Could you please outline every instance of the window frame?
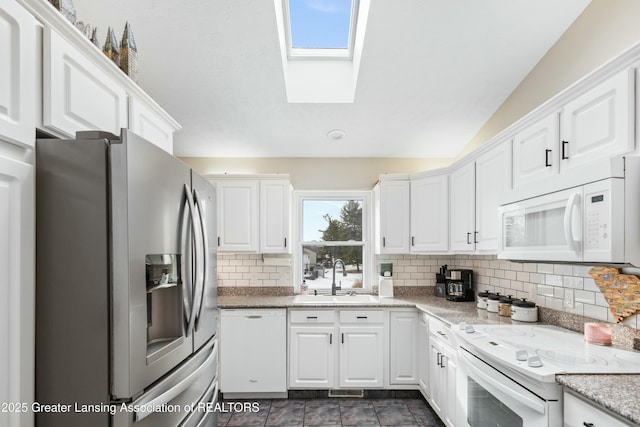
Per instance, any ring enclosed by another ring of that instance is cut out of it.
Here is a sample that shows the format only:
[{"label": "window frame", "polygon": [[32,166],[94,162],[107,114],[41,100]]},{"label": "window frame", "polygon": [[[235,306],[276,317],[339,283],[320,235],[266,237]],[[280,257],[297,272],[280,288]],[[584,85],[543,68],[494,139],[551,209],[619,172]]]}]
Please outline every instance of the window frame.
[{"label": "window frame", "polygon": [[289,4],[289,0],[282,0],[282,5],[287,56],[288,60],[303,59],[353,60],[355,42],[359,12],[359,0],[352,0],[349,33],[348,48],[293,48],[292,41],[290,15]]},{"label": "window frame", "polygon": [[[293,247],[293,270],[294,292],[299,293],[303,275],[303,268],[302,249],[304,245],[338,246],[336,241],[323,242],[311,241],[312,242],[302,241],[303,231],[303,201],[308,200],[359,200],[362,204],[362,237],[361,244],[363,249],[362,272],[362,278],[363,288],[349,290],[358,293],[372,293],[374,270],[374,257],[372,245],[373,207],[373,192],[369,190],[347,190],[335,191],[313,190],[296,190],[293,195],[294,201],[294,216],[293,238],[295,243]],[[342,246],[354,245],[353,241],[348,243],[340,242]]]}]

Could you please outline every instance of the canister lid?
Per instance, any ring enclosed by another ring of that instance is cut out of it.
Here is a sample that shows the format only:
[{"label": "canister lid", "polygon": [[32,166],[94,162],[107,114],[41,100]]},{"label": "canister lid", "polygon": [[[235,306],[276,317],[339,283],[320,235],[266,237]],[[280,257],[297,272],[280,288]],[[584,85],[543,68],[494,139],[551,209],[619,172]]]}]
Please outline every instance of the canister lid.
[{"label": "canister lid", "polygon": [[487,298],[490,300],[501,300],[499,299],[503,297],[500,296],[500,293],[496,293],[494,294],[490,294]]},{"label": "canister lid", "polygon": [[511,304],[517,307],[531,308],[536,307],[536,304],[535,303],[531,301],[527,301],[526,298],[521,299],[523,300],[514,300]]},{"label": "canister lid", "polygon": [[479,292],[477,296],[485,298],[490,296],[494,294],[492,293],[487,290],[483,291],[485,292]]},{"label": "canister lid", "polygon": [[509,296],[504,296],[500,298],[499,302],[503,304],[511,304],[516,301],[518,301],[518,299],[517,298],[513,298],[512,295],[507,295]]}]

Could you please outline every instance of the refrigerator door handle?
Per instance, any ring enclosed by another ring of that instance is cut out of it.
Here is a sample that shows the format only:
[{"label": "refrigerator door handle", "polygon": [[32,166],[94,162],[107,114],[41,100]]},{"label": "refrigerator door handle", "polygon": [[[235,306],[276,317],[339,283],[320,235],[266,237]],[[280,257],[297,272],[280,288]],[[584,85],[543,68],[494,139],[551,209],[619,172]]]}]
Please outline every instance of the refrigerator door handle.
[{"label": "refrigerator door handle", "polygon": [[212,369],[217,369],[213,366],[217,358],[217,345],[214,344],[210,354],[202,364],[179,382],[155,397],[147,399],[142,398],[133,405],[147,409],[146,410],[134,413],[134,421],[136,422],[141,420],[154,413],[153,408],[159,408],[170,403],[174,399],[193,384],[192,383],[198,379],[208,371]]},{"label": "refrigerator door handle", "polygon": [[199,266],[203,270],[202,281],[201,283],[196,283],[196,293],[194,294],[195,300],[193,304],[197,306],[195,310],[195,322],[194,327],[197,331],[199,324],[199,320],[201,315],[206,285],[209,279],[208,269],[209,255],[210,255],[208,242],[207,227],[204,218],[202,205],[200,201],[201,200],[195,187],[193,190],[193,196],[195,208],[197,212],[200,224],[202,234],[203,258],[202,257],[203,262]]},{"label": "refrigerator door handle", "polygon": [[[198,271],[200,255],[200,246],[197,238],[198,234],[198,229],[196,226],[196,219],[195,204],[193,198],[191,189],[189,185],[184,185],[187,203],[189,210],[189,217],[191,224],[191,233],[193,239],[191,245],[194,255],[195,260],[192,264],[192,272],[190,282],[186,288],[188,290],[191,303],[190,312],[187,323],[186,334],[187,338],[194,329],[196,308],[196,300],[195,288],[198,282]],[[185,263],[189,263],[192,261],[187,259],[186,258]],[[189,310],[186,306],[184,310]],[[190,242],[188,238],[186,242]]]}]

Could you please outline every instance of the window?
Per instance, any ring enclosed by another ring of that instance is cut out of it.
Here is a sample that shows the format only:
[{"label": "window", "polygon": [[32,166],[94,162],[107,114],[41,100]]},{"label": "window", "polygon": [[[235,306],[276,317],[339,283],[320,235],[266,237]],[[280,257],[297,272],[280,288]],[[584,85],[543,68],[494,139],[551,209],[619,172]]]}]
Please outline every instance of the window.
[{"label": "window", "polygon": [[[296,258],[298,267],[295,273],[299,284],[304,278],[311,289],[322,290],[331,290],[333,282],[344,291],[357,291],[365,289],[368,270],[372,264],[368,258],[370,253],[368,246],[370,223],[369,200],[370,192],[348,192],[342,193],[306,192],[297,194],[296,198],[299,214],[299,234]],[[345,267],[344,272],[340,264],[336,265],[334,278],[334,266],[338,260],[342,260]]]},{"label": "window", "polygon": [[315,57],[352,59],[358,4],[358,0],[283,0],[284,4],[285,18],[287,24],[287,47],[289,57]]}]

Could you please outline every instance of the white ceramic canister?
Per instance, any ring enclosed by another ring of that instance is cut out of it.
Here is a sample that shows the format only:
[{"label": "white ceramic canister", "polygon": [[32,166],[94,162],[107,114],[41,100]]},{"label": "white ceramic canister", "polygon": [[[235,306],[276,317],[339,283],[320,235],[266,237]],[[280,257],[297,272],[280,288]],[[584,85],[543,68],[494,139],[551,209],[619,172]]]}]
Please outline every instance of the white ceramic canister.
[{"label": "white ceramic canister", "polygon": [[538,322],[538,309],[535,303],[531,301],[527,301],[524,298],[520,301],[513,301],[511,309],[511,319],[516,321],[527,322]]},{"label": "white ceramic canister", "polygon": [[489,295],[487,299],[487,311],[493,313],[498,313],[499,311],[499,301],[501,297],[499,293]]},{"label": "white ceramic canister", "polygon": [[482,309],[487,309],[487,304],[488,296],[493,294],[487,290],[486,291],[478,293],[477,298],[477,308]]}]

